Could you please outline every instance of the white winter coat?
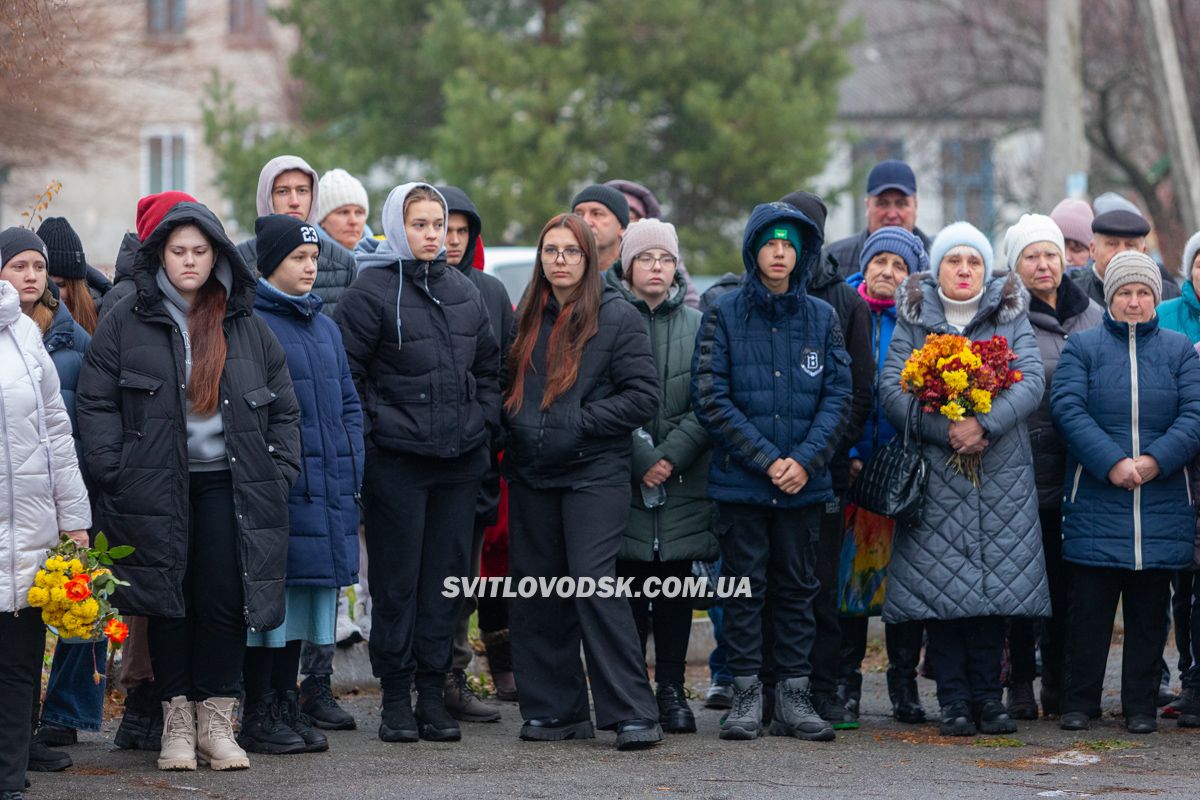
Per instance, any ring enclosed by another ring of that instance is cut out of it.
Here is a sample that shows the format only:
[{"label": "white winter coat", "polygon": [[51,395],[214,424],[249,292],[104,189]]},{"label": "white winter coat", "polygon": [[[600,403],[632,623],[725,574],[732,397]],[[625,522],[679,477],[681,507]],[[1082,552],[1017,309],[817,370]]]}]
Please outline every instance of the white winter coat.
[{"label": "white winter coat", "polygon": [[36,324],[21,312],[18,292],[6,281],[0,280],[0,613],[13,613],[28,606],[26,596],[49,548],[57,544],[59,530],[87,529],[91,524],[89,501],[74,449],[71,425],[60,391],[59,378]]}]

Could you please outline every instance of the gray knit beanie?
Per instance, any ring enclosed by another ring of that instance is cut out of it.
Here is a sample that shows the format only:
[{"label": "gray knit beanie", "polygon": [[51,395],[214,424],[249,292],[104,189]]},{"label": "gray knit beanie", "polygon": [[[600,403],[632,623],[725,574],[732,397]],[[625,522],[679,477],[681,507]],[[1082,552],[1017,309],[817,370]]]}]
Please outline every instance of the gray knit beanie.
[{"label": "gray knit beanie", "polygon": [[1152,291],[1156,307],[1162,300],[1162,277],[1157,263],[1146,254],[1136,251],[1122,251],[1115,255],[1106,268],[1103,286],[1106,307],[1111,308],[1113,298],[1119,289],[1127,284],[1140,283],[1147,285]]}]

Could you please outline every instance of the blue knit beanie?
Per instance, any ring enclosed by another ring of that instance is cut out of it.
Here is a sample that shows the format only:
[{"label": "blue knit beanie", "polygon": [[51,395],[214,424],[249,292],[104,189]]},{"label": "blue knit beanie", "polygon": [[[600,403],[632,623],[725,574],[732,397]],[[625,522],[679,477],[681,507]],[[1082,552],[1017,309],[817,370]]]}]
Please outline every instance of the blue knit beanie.
[{"label": "blue knit beanie", "polygon": [[929,262],[922,240],[910,231],[900,227],[888,226],[879,229],[869,236],[864,245],[860,258],[860,271],[865,273],[871,260],[880,253],[891,253],[899,256],[905,261],[909,274],[929,270]]},{"label": "blue knit beanie", "polygon": [[940,264],[945,255],[956,247],[964,245],[976,249],[980,254],[984,263],[984,285],[992,278],[993,258],[993,249],[987,237],[969,222],[959,221],[951,224],[942,229],[933,240],[929,253],[929,264],[935,279],[938,275]]}]

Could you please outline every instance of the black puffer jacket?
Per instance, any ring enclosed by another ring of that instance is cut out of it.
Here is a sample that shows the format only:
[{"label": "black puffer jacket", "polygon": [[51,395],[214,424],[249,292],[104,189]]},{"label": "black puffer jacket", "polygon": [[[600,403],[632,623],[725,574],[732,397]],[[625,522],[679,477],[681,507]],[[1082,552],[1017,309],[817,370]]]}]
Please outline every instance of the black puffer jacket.
[{"label": "black puffer jacket", "polygon": [[660,388],[648,332],[640,313],[612,287],[603,288],[597,334],[584,346],[575,384],[545,412],[540,407],[546,384],[548,341],[560,308],[553,295],[549,296],[530,365],[524,378],[523,403],[515,415],[506,415],[507,447],[503,468],[506,477],[534,488],[558,488],[630,482],[631,434],[636,428],[648,424],[657,412]]},{"label": "black puffer jacket", "polygon": [[135,233],[127,232],[122,240],[115,263],[113,286],[108,290],[97,304],[98,319],[102,319],[125,297],[135,293],[135,285],[132,279],[134,266],[141,243]]},{"label": "black puffer jacket", "polygon": [[499,351],[482,298],[470,280],[439,257],[431,262],[382,256],[377,252],[366,264],[333,315],[341,330],[353,378],[364,406],[366,444],[389,451],[436,458],[457,458],[488,444],[500,421]]},{"label": "black puffer jacket", "polygon": [[[355,259],[352,253],[331,238],[323,236],[321,242],[317,275],[312,292],[323,299],[322,311],[332,317],[338,304],[356,277],[357,269]],[[237,245],[237,250],[252,272],[257,272],[256,238],[251,238]]]},{"label": "black puffer jacket", "polygon": [[78,386],[78,418],[87,469],[100,491],[99,504],[112,545],[131,544],[136,552],[115,564],[115,573],[131,585],[121,589],[118,602],[125,613],[172,617],[184,616],[183,579],[188,566],[189,482],[186,424],[185,347],[155,280],[163,242],[173,229],[184,224],[197,224],[215,245],[219,269],[231,269],[232,285],[224,322],[228,353],[221,379],[220,404],[238,526],[246,624],[257,631],[275,627],[283,621],[288,534],[287,497],[299,470],[299,410],[281,345],[265,323],[252,313],[256,283],[213,213],[199,203],[182,203],[172,208],[140,249],[131,277],[137,293],[121,300],[100,323],[85,359]]},{"label": "black puffer jacket", "polygon": [[[862,250],[870,234],[865,228],[855,234],[826,245],[823,255],[832,260],[843,280],[862,270],[860,263]],[[927,253],[931,245],[931,239],[918,228],[914,228],[913,233],[922,241]]]}]

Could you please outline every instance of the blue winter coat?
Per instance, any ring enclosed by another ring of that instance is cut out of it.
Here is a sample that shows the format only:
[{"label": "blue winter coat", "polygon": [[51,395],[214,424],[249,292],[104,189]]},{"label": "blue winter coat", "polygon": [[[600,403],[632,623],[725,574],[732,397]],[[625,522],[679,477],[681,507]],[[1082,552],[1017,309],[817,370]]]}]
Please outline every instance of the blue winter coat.
[{"label": "blue winter coat", "polygon": [[[1070,447],[1063,505],[1063,559],[1082,565],[1136,570],[1188,568],[1192,561],[1195,516],[1186,467],[1200,451],[1200,360],[1186,336],[1162,327],[1158,318],[1134,325],[1116,321],[1107,312],[1101,326],[1071,335],[1058,363],[1051,392],[1051,412]],[[1131,492],[1108,482],[1108,473],[1118,461],[1141,454],[1152,455],[1159,464],[1160,476]]]},{"label": "blue winter coat", "polygon": [[362,408],[351,375],[339,328],[328,316],[320,313],[323,303],[313,292],[303,297],[288,296],[260,278],[254,308],[274,333],[285,351],[301,414],[301,474],[292,487],[288,499],[290,529],[286,581],[291,586],[343,587],[357,582],[359,566],[359,493],[363,471],[364,453]]},{"label": "blue winter coat", "polygon": [[1193,344],[1200,343],[1200,301],[1197,297],[1192,282],[1189,280],[1184,282],[1181,297],[1163,301],[1158,307],[1157,312],[1160,326],[1166,329],[1183,333]]},{"label": "blue winter coat", "polygon": [[85,353],[91,341],[91,337],[72,317],[65,304],[60,301],[56,307],[50,327],[43,336],[43,342],[55,366],[61,385],[61,393],[71,421],[73,434],[76,439],[78,452],[78,427],[76,421],[76,389]]},{"label": "blue winter coat", "polygon": [[[720,297],[704,314],[692,361],[692,392],[695,414],[715,440],[707,488],[710,499],[783,508],[808,506],[834,499],[829,464],[848,421],[852,388],[850,363],[838,317],[831,306],[806,294],[807,274],[821,254],[822,230],[800,211],[782,202],[756,206],[745,228],[742,253],[747,277],[740,287]],[[802,248],[786,292],[774,296],[761,282],[752,245],[761,229],[783,221],[793,222],[802,233]],[[767,473],[768,466],[781,457],[792,457],[809,473],[809,481],[799,493],[790,496],[775,487]]]},{"label": "blue winter coat", "polygon": [[[870,309],[872,354],[876,370],[872,387],[871,405],[862,437],[851,453],[852,457],[865,461],[869,460],[875,449],[889,442],[894,436],[896,432],[883,409],[882,399],[879,391],[880,377],[896,325],[897,316],[894,305],[879,312]],[[848,284],[856,290],[865,282],[865,276],[861,271],[846,279]]]}]

